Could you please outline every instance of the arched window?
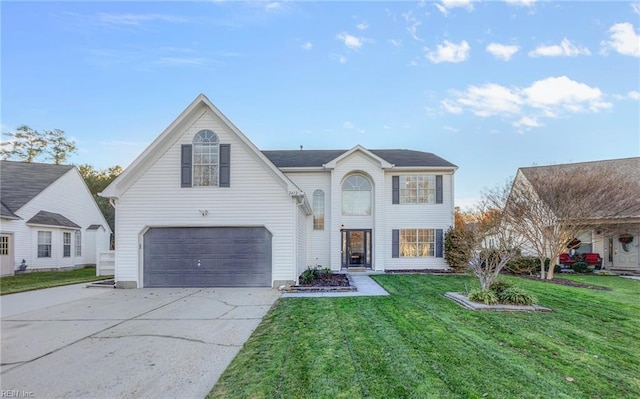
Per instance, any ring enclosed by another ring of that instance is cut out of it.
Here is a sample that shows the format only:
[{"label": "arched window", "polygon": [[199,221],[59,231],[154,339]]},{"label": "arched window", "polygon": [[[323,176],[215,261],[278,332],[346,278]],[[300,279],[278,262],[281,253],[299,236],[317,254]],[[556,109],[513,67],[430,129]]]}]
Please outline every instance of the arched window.
[{"label": "arched window", "polygon": [[324,219],[325,197],[325,192],[319,189],[313,192],[313,230],[324,230]]},{"label": "arched window", "polygon": [[218,186],[219,142],[217,135],[210,130],[202,130],[195,135],[193,142],[193,186]]},{"label": "arched window", "polygon": [[371,215],[371,184],[367,178],[362,175],[350,175],[344,182],[342,186],[342,214],[349,216],[366,216]]}]

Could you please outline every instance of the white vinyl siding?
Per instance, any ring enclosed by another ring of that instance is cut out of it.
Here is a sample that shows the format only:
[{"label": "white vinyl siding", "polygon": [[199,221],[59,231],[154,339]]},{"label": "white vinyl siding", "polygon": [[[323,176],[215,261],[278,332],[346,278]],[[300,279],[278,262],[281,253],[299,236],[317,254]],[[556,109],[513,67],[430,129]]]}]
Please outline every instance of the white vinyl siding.
[{"label": "white vinyl siding", "polygon": [[[213,113],[206,111],[197,118],[185,122],[184,134],[152,165],[138,179],[117,201],[116,216],[116,281],[136,282],[138,287],[144,286],[142,275],[141,237],[147,227],[196,226],[265,226],[272,234],[272,268],[273,280],[295,280],[296,247],[295,200],[288,195],[287,189],[267,169],[267,165],[258,160],[256,155]],[[191,144],[195,134],[202,129],[209,129],[217,133],[220,142],[231,144],[231,187],[224,190],[213,190],[204,188],[188,189],[181,188],[181,144]],[[201,215],[203,210],[207,211],[206,216]]]},{"label": "white vinyl siding", "polygon": [[82,256],[66,258],[62,257],[62,229],[47,226],[45,230],[52,231],[52,257],[38,258],[38,230],[42,231],[43,227],[26,225],[26,221],[42,210],[61,214],[80,226],[84,230],[92,224],[99,224],[108,229],[108,225],[79,173],[76,169],[71,169],[21,208],[15,212],[22,220],[2,220],[2,230],[14,232],[14,256],[15,264],[19,265],[24,259],[30,270],[43,269],[53,269],[77,267],[96,263],[95,248],[99,246],[108,248],[110,230],[102,230],[98,232],[86,232],[96,236],[91,247],[88,243],[84,248]]}]

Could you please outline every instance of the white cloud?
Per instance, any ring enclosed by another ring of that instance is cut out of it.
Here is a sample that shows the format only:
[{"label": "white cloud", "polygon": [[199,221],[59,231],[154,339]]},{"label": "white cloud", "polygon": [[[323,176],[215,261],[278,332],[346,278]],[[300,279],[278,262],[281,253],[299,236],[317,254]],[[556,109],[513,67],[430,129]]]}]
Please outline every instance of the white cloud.
[{"label": "white cloud", "polygon": [[156,61],[157,64],[168,65],[178,66],[185,65],[201,65],[207,63],[207,60],[203,58],[193,57],[163,57]]},{"label": "white cloud", "polygon": [[511,5],[527,7],[531,7],[535,4],[537,0],[506,0],[506,4],[507,3]]},{"label": "white cloud", "polygon": [[270,10],[276,10],[281,8],[282,6],[283,5],[279,2],[267,2],[265,5],[265,9]]},{"label": "white cloud", "polygon": [[182,23],[187,22],[187,19],[182,17],[169,15],[157,14],[122,14],[100,13],[98,16],[99,21],[104,24],[134,26],[139,26],[144,22],[153,21],[157,21],[173,23]]},{"label": "white cloud", "polygon": [[390,39],[389,40],[389,44],[390,42],[393,46],[397,47],[401,46],[402,42],[400,40]]},{"label": "white cloud", "polygon": [[337,35],[336,34],[336,39],[341,40],[344,44],[344,45],[350,49],[354,50],[358,50],[362,47],[363,43],[365,40],[361,38],[351,35],[347,33],[344,32]]},{"label": "white cloud", "polygon": [[337,60],[340,64],[344,64],[348,61],[347,57],[342,55],[337,54],[333,54],[332,53],[331,58]]},{"label": "white cloud", "polygon": [[602,48],[602,52],[606,54],[611,49],[623,55],[627,55],[636,57],[640,57],[640,35],[636,33],[632,24],[630,23],[616,23],[609,30],[611,39],[601,42]]},{"label": "white cloud", "polygon": [[473,10],[473,5],[472,3],[477,0],[441,0],[441,4],[437,3],[435,5],[438,10],[443,14],[448,15],[449,9],[456,8],[466,8],[468,12]]},{"label": "white cloud", "polygon": [[523,90],[523,96],[528,104],[536,108],[548,109],[552,111],[555,109],[562,108],[571,112],[579,112],[587,109],[593,112],[611,107],[611,103],[604,102],[603,95],[600,89],[591,87],[585,84],[574,81],[565,76],[559,77],[552,77],[534,82],[531,86]]},{"label": "white cloud", "polygon": [[354,131],[358,133],[365,133],[365,130],[357,127],[355,124],[349,121],[345,121],[343,124],[343,129]]},{"label": "white cloud", "polygon": [[515,45],[506,45],[498,43],[491,43],[486,47],[486,51],[493,55],[497,58],[505,61],[509,61],[512,57],[514,55],[520,50],[519,46]]},{"label": "white cloud", "polygon": [[640,100],[640,92],[638,91],[631,91],[627,94],[627,98],[634,100]]},{"label": "white cloud", "polygon": [[426,56],[431,62],[436,63],[446,62],[455,63],[459,63],[468,60],[470,48],[469,44],[464,40],[458,44],[446,40],[441,44],[437,45],[437,51],[431,51],[427,48],[423,49],[427,52]]},{"label": "white cloud", "polygon": [[537,119],[526,116],[524,116],[519,120],[517,121],[512,124],[514,127],[527,130],[536,127],[544,126],[544,125],[540,123]]},{"label": "white cloud", "polygon": [[[450,97],[441,101],[442,109],[446,112],[454,114],[460,114],[466,111],[481,117],[499,116],[511,121],[512,126],[525,130],[542,126],[541,118],[555,118],[580,112],[595,112],[612,107],[611,103],[605,101],[604,95],[600,89],[588,86],[587,84],[574,81],[565,76],[551,77],[537,81],[524,88],[503,86],[493,83],[488,83],[481,86],[469,86],[464,92],[452,91]],[[630,92],[629,97],[636,96],[640,97],[640,92]]]},{"label": "white cloud", "polygon": [[579,47],[573,44],[566,38],[564,38],[559,45],[551,45],[547,46],[543,45],[539,46],[534,50],[528,53],[530,57],[550,57],[563,56],[572,57],[580,55],[592,55],[588,48],[584,47]]},{"label": "white cloud", "polygon": [[446,125],[444,127],[443,125],[443,130],[449,131],[450,132],[455,133],[459,132],[459,129]]},{"label": "white cloud", "polygon": [[408,24],[407,28],[406,28],[412,38],[417,41],[423,41],[417,34],[417,30],[421,23],[416,17],[415,18],[410,10],[409,12],[405,13],[402,14],[402,16]]},{"label": "white cloud", "polygon": [[305,50],[311,50],[313,46],[313,44],[311,42],[307,41],[301,45],[301,48]]},{"label": "white cloud", "polygon": [[640,14],[640,2],[633,2],[632,1],[631,6],[633,10],[636,14]]},{"label": "white cloud", "polygon": [[368,24],[365,22],[363,22],[355,26],[360,30],[364,30],[368,29]]}]

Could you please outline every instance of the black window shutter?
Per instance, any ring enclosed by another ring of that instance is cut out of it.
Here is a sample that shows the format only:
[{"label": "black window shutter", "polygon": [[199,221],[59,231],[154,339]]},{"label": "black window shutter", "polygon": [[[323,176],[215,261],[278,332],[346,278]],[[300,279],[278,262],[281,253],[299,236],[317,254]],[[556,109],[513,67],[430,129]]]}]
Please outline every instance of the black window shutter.
[{"label": "black window shutter", "polygon": [[392,176],[392,204],[399,204],[400,200],[399,185],[399,176]]},{"label": "black window shutter", "polygon": [[395,229],[393,230],[392,231],[392,258],[399,258],[399,245],[400,247],[399,239],[400,233],[399,235],[399,230]]},{"label": "black window shutter", "polygon": [[441,175],[436,175],[436,204],[442,204],[443,202],[443,176]]},{"label": "black window shutter", "polygon": [[436,229],[436,257],[441,258],[443,257],[443,229]]},{"label": "black window shutter", "polygon": [[230,144],[220,144],[219,147],[220,152],[219,175],[219,187],[230,187]]},{"label": "black window shutter", "polygon": [[181,187],[192,187],[192,145],[188,144],[181,146]]}]

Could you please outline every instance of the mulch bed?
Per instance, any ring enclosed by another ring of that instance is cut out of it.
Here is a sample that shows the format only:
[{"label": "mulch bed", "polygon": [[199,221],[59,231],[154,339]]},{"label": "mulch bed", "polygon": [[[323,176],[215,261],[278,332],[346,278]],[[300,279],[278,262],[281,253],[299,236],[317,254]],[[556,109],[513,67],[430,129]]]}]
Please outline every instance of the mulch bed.
[{"label": "mulch bed", "polygon": [[315,279],[309,284],[303,284],[301,283],[297,286],[302,287],[346,287],[350,286],[349,281],[347,275],[343,274],[322,274]]},{"label": "mulch bed", "polygon": [[611,291],[612,289],[608,287],[599,286],[595,285],[581,283],[576,281],[559,278],[554,277],[554,280],[543,280],[539,278],[541,277],[530,275],[518,275],[516,276],[525,279],[538,281],[553,284],[575,287],[591,289],[596,290],[600,290]]}]

